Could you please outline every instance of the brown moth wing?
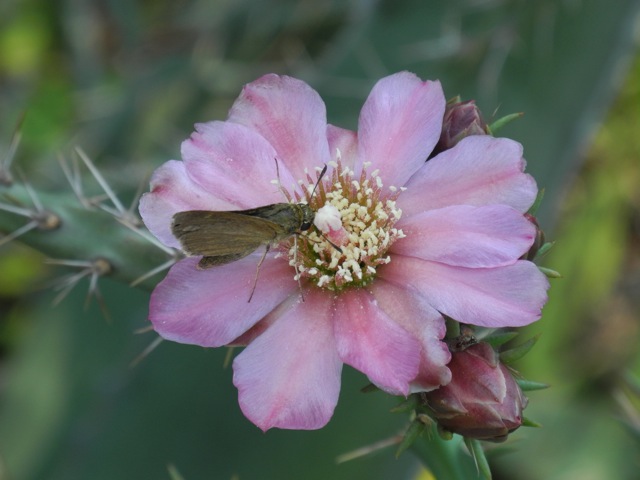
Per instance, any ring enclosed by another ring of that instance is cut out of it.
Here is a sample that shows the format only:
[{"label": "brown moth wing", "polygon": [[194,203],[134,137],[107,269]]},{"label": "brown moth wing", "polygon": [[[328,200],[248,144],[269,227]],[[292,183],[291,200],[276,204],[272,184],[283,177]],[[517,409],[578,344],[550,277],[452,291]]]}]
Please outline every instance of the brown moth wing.
[{"label": "brown moth wing", "polygon": [[199,261],[197,265],[198,269],[202,270],[217,266],[224,265],[241,259],[253,252],[251,251],[246,251],[240,253],[227,255],[215,256],[203,256]]},{"label": "brown moth wing", "polygon": [[[277,224],[259,217],[247,215],[236,212],[202,211],[186,211],[177,213],[173,216],[172,232],[180,242],[185,252],[189,255],[202,255],[206,257],[225,257],[220,264],[231,262],[249,254],[262,245],[269,244],[282,238],[282,228]],[[215,266],[214,260],[209,260],[209,266]]]}]

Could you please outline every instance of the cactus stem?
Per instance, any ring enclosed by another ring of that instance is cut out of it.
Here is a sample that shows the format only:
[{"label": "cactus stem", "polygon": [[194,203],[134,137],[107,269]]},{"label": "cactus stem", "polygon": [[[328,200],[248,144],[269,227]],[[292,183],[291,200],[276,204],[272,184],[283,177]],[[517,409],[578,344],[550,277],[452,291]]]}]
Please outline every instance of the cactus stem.
[{"label": "cactus stem", "polygon": [[42,204],[34,191],[26,181],[23,182],[24,187],[34,206],[33,208],[26,208],[17,200],[6,194],[4,195],[12,204],[0,202],[0,209],[23,217],[30,218],[29,222],[11,233],[3,237],[0,241],[1,246],[23,235],[36,228],[45,231],[55,230],[62,224],[61,219],[56,214],[44,209]]},{"label": "cactus stem", "polygon": [[7,186],[11,186],[13,183],[13,177],[11,174],[10,169],[22,137],[21,128],[26,114],[23,112],[18,121],[14,130],[8,150],[4,156],[0,161],[0,185]]},{"label": "cactus stem", "polygon": [[30,209],[7,204],[8,203],[0,203],[0,209],[20,216],[29,218],[31,221],[3,239],[3,243],[6,243],[6,238],[9,237],[16,238],[26,233],[35,228],[38,228],[45,231],[54,230],[62,225],[62,221],[58,215],[49,211],[44,209],[41,205],[37,205],[35,209]]},{"label": "cactus stem", "polygon": [[[109,207],[98,202],[97,206],[113,216],[117,219],[121,219],[130,224],[136,227],[141,226],[142,222],[137,215],[133,213],[135,205],[138,203],[136,197],[128,210],[123,205],[95,165],[84,151],[80,147],[76,147],[75,152],[84,163],[91,173],[115,208]],[[71,181],[73,188],[73,183],[79,183],[78,178],[74,177]]]},{"label": "cactus stem", "polygon": [[151,324],[148,325],[134,330],[134,334],[141,334],[150,332],[154,330],[154,326]]},{"label": "cactus stem", "polygon": [[45,209],[44,208],[42,203],[33,189],[20,172],[22,183],[35,209],[31,214],[31,218],[38,223],[38,228],[45,231],[57,229],[62,223],[60,217]]},{"label": "cactus stem", "polygon": [[115,194],[102,175],[81,147],[76,147],[75,150],[77,154],[84,163],[101,187],[105,193],[109,198],[119,212],[124,213],[125,211],[124,207]]},{"label": "cactus stem", "polygon": [[74,194],[82,206],[86,209],[91,209],[95,204],[85,196],[83,188],[77,159],[73,156],[73,165],[71,169],[62,155],[58,155],[58,162],[65,176],[71,187]]},{"label": "cactus stem", "polygon": [[129,367],[133,368],[136,366],[160,345],[164,339],[159,336],[153,340],[143,351],[130,362]]},{"label": "cactus stem", "polygon": [[134,232],[140,236],[144,239],[166,253],[177,259],[179,254],[179,251],[170,247],[168,247],[163,244],[150,234],[148,231],[139,229],[122,219],[118,218],[119,223],[120,223]]},{"label": "cactus stem", "polygon": [[339,464],[354,460],[374,453],[380,450],[390,447],[398,445],[401,443],[404,437],[403,435],[395,435],[374,443],[340,455],[336,459],[336,463]]},{"label": "cactus stem", "polygon": [[103,258],[97,258],[93,260],[50,259],[46,259],[44,263],[55,265],[60,265],[75,268],[80,268],[81,270],[75,273],[65,276],[58,280],[58,284],[53,288],[59,292],[52,302],[55,305],[59,304],[78,283],[82,278],[89,277],[89,286],[85,306],[87,309],[91,296],[95,297],[106,319],[109,321],[109,316],[102,296],[98,286],[98,279],[112,272],[113,268],[110,262]]},{"label": "cactus stem", "polygon": [[162,271],[170,267],[177,262],[177,258],[173,258],[168,261],[150,270],[144,274],[132,281],[129,285],[133,288],[145,280]]},{"label": "cactus stem", "polygon": [[[114,216],[113,210],[105,209],[101,204],[101,202],[110,198],[109,193],[90,197],[85,196],[78,160],[78,155],[72,157],[72,167],[69,166],[65,158],[61,155],[58,155],[58,162],[78,201],[85,209],[90,210],[96,208],[100,208],[107,211]],[[98,172],[95,166],[85,154],[86,161],[91,163],[93,169],[89,169],[93,174],[94,170],[99,176],[98,184],[106,184],[106,180]],[[113,192],[110,188],[109,190],[113,195]]]},{"label": "cactus stem", "polygon": [[171,256],[169,260],[154,268],[148,271],[131,282],[129,285],[133,287],[154,275],[170,267],[178,261],[180,257],[180,252],[175,249],[168,247],[164,245],[146,231],[142,230],[131,224],[122,218],[116,217],[119,223],[120,223],[153,245]]},{"label": "cactus stem", "polygon": [[20,178],[21,176],[22,183],[30,199],[36,210],[36,211],[40,212],[44,211],[42,203],[39,199],[36,193],[29,183],[27,182],[25,177],[23,173],[19,172]]},{"label": "cactus stem", "polygon": [[[56,230],[62,223],[59,216],[47,210],[45,210],[42,203],[35,192],[27,181],[23,177],[22,182],[23,186],[33,205],[33,208],[24,208],[19,200],[14,199],[5,193],[4,197],[11,201],[13,205],[6,203],[0,203],[0,209],[31,219],[32,221],[9,236],[14,238],[27,232],[34,228],[38,228],[43,231]],[[16,235],[19,230],[20,234]]]},{"label": "cactus stem", "polygon": [[[34,229],[38,227],[38,221],[32,220],[25,225],[19,228],[13,232],[1,238],[0,239],[0,247],[7,243]],[[1,204],[0,207],[1,209]]]},{"label": "cactus stem", "polygon": [[[461,54],[464,50],[468,41],[463,37],[460,22],[456,20],[452,22],[448,22],[443,26],[439,38],[424,40],[406,45],[402,49],[401,58],[406,62],[416,62],[431,61],[439,59],[455,58]],[[379,64],[382,59],[375,59]]]},{"label": "cactus stem", "polygon": [[117,220],[121,223],[128,226],[132,226],[133,228],[137,228],[141,226],[141,220],[132,212],[127,210],[122,212],[117,209],[115,209],[103,204],[99,204],[98,207],[111,215]]},{"label": "cactus stem", "polygon": [[[139,204],[140,199],[146,188],[149,184],[150,175],[148,174],[140,181],[138,187],[129,207],[128,211],[131,216],[136,216],[136,218],[140,218],[134,213],[137,209]],[[142,223],[139,219],[137,225],[141,226]]]},{"label": "cactus stem", "polygon": [[7,212],[13,213],[25,217],[31,218],[33,211],[29,209],[3,203],[0,203],[0,210],[9,211]]}]

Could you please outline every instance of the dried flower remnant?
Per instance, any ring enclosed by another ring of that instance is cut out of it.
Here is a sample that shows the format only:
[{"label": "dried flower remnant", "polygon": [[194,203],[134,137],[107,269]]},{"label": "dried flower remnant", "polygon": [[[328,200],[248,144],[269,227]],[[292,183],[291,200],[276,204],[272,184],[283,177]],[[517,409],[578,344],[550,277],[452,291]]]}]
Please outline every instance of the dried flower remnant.
[{"label": "dried flower remnant", "polygon": [[[317,93],[301,80],[269,74],[245,86],[226,120],[196,125],[196,132],[182,144],[182,161],[168,161],[156,171],[139,209],[151,233],[168,246],[180,247],[169,226],[175,213],[190,210],[243,210],[281,202],[283,191],[292,203],[306,202],[316,213],[314,227],[272,247],[264,259],[251,303],[245,300],[253,284],[261,250],[235,262],[199,271],[197,256],[177,262],[152,294],[149,317],[157,332],[165,339],[204,346],[247,345],[232,363],[242,412],[260,428],[317,429],[327,424],[338,400],[342,364],[352,365],[384,391],[399,395],[432,390],[451,381],[450,352],[443,340],[446,329],[442,314],[465,323],[494,327],[526,325],[538,319],[546,298],[547,280],[532,262],[520,259],[531,247],[536,229],[523,215],[536,199],[537,185],[525,171],[521,145],[510,140],[471,135],[425,163],[440,137],[446,102],[440,84],[403,72],[378,80],[361,111],[358,133],[327,124],[325,106]],[[314,195],[310,195],[324,165],[329,166]],[[278,160],[279,175],[277,180],[273,158]]]}]

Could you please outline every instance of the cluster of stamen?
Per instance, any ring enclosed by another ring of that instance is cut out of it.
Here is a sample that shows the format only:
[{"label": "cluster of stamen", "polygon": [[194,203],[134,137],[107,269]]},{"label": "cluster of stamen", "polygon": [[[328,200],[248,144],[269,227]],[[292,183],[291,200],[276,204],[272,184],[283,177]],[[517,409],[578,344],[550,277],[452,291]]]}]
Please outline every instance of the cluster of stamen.
[{"label": "cluster of stamen", "polygon": [[392,261],[386,251],[398,239],[404,237],[403,231],[393,227],[403,212],[395,206],[400,190],[394,187],[383,188],[383,183],[376,170],[368,174],[367,169],[371,165],[365,164],[358,179],[350,168],[343,166],[339,160],[330,164],[333,169],[330,177],[320,182],[315,192],[311,194],[315,183],[308,174],[307,202],[316,212],[327,205],[335,207],[332,211],[339,215],[342,226],[340,243],[336,243],[330,232],[313,227],[305,233],[291,240],[287,246],[290,263],[301,278],[305,278],[320,287],[336,291],[352,286],[365,286],[375,278],[377,267]]}]

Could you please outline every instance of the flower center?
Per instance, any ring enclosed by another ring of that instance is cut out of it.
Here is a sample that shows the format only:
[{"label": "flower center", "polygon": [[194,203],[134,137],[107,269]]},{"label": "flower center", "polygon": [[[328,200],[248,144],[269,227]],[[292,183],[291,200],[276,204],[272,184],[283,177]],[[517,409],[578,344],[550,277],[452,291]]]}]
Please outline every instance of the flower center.
[{"label": "flower center", "polygon": [[308,176],[307,202],[316,213],[314,227],[286,244],[290,264],[300,277],[314,283],[319,287],[337,291],[351,286],[358,287],[371,283],[375,277],[377,267],[392,261],[387,251],[396,240],[404,237],[403,231],[393,227],[403,212],[395,206],[400,190],[394,187],[384,189],[377,170],[367,173],[370,164],[365,164],[359,179],[354,179],[354,171],[338,162],[331,163],[333,170],[330,178],[323,180],[311,198],[312,184]]}]

